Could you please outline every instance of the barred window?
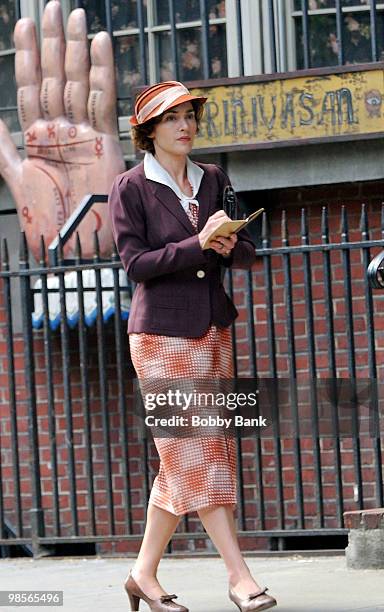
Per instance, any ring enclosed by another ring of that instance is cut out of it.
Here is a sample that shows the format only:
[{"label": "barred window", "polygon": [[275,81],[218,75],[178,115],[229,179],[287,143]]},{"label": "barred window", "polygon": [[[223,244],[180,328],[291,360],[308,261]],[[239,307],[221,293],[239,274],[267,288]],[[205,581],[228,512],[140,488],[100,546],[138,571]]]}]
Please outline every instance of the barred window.
[{"label": "barred window", "polygon": [[[308,18],[310,67],[331,66],[339,64],[338,54],[340,44],[337,37],[336,14],[336,0],[308,0]],[[342,12],[342,36],[344,56],[344,64],[351,64],[372,62],[371,24],[370,19],[370,0],[342,0],[341,6]],[[294,21],[297,69],[304,68],[303,45],[303,37],[301,0],[294,0],[291,15]],[[379,61],[384,58],[383,36],[384,32],[384,3],[376,2],[376,24]]]},{"label": "barred window", "polygon": [[[201,13],[200,0],[175,0],[173,17],[175,29],[172,29],[169,0],[142,0],[144,32],[145,39],[147,83],[152,83],[163,80],[171,80],[177,77],[182,81],[200,80],[204,78],[203,48],[203,25]],[[111,0],[110,10],[114,41],[120,115],[131,114],[132,96],[133,88],[144,83],[140,45],[140,35],[137,0],[129,0],[122,2]],[[227,44],[226,0],[206,0],[206,8],[208,19],[208,48],[209,78],[228,77]],[[106,27],[107,20],[105,0],[83,0],[76,3],[86,9],[89,32],[91,36]],[[177,66],[175,66],[172,37],[175,30]]]},{"label": "barred window", "polygon": [[0,0],[0,117],[12,131],[20,130],[18,122],[16,107],[16,87],[14,71],[14,57],[15,53],[13,39],[13,31],[17,17],[17,3],[13,0]]}]

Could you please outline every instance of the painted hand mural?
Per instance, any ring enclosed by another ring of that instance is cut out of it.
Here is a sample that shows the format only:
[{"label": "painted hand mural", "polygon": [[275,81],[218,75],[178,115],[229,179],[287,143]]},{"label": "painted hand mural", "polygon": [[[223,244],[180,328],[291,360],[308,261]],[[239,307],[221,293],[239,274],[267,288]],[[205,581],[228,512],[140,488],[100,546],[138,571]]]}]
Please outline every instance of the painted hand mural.
[{"label": "painted hand mural", "polygon": [[[43,235],[47,246],[86,194],[107,194],[115,176],[124,171],[125,167],[117,130],[115,76],[112,43],[107,32],[99,32],[93,39],[89,50],[84,9],[74,9],[68,19],[65,39],[60,1],[52,0],[45,7],[42,23],[42,45],[39,53],[35,25],[31,19],[23,18],[17,22],[14,33],[16,53],[15,65],[18,94],[18,116],[24,134],[25,158],[20,158],[9,131],[0,119],[0,171],[15,200],[21,227],[25,230],[28,244],[35,258],[39,258],[40,235]],[[93,256],[93,230],[98,230],[101,255],[110,254],[113,242],[106,204],[96,203],[79,225],[83,257]],[[64,256],[69,257],[74,254],[75,240],[74,235],[64,247]]]}]

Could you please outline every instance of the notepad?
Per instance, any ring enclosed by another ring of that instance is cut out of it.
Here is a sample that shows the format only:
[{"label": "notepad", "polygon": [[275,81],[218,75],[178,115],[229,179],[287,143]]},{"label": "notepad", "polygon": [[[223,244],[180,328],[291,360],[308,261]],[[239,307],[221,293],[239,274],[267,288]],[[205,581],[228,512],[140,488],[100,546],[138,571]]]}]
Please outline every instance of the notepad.
[{"label": "notepad", "polygon": [[264,210],[264,207],[250,214],[246,219],[238,220],[225,221],[209,235],[202,246],[203,250],[210,248],[209,243],[213,240],[220,236],[229,237],[231,233],[236,233],[245,227],[250,223],[256,219]]}]

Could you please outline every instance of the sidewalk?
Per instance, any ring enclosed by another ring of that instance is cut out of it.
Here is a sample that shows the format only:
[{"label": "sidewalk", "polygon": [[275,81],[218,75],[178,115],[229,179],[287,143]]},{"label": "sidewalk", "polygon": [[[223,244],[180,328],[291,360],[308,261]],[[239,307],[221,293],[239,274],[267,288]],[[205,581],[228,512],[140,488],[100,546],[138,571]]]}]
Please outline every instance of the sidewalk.
[{"label": "sidewalk", "polygon": [[[278,600],[278,606],[274,610],[281,612],[363,612],[384,611],[384,570],[347,570],[343,553],[342,554],[328,557],[294,555],[289,557],[246,557],[247,562],[253,574],[262,586],[268,586],[272,595]],[[0,590],[64,590],[64,606],[59,608],[36,606],[31,607],[19,606],[19,610],[62,610],[69,612],[80,610],[88,612],[127,612],[129,608],[128,599],[122,587],[123,582],[134,559],[88,558],[47,558],[35,561],[23,558],[13,559],[0,559]],[[238,612],[237,608],[227,597],[226,571],[220,558],[196,558],[190,559],[166,558],[161,561],[158,574],[163,587],[170,593],[175,593],[179,596],[177,601],[189,607],[190,612]],[[140,612],[148,610],[146,603],[140,602]],[[0,610],[13,611],[15,607],[1,607]]]}]

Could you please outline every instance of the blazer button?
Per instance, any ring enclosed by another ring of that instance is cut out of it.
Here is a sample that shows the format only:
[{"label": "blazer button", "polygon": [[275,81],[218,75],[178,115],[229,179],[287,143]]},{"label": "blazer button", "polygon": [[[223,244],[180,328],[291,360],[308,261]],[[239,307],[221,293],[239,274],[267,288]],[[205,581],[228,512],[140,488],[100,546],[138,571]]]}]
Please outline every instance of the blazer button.
[{"label": "blazer button", "polygon": [[205,273],[204,270],[198,270],[196,274],[198,278],[203,278],[205,277]]}]

